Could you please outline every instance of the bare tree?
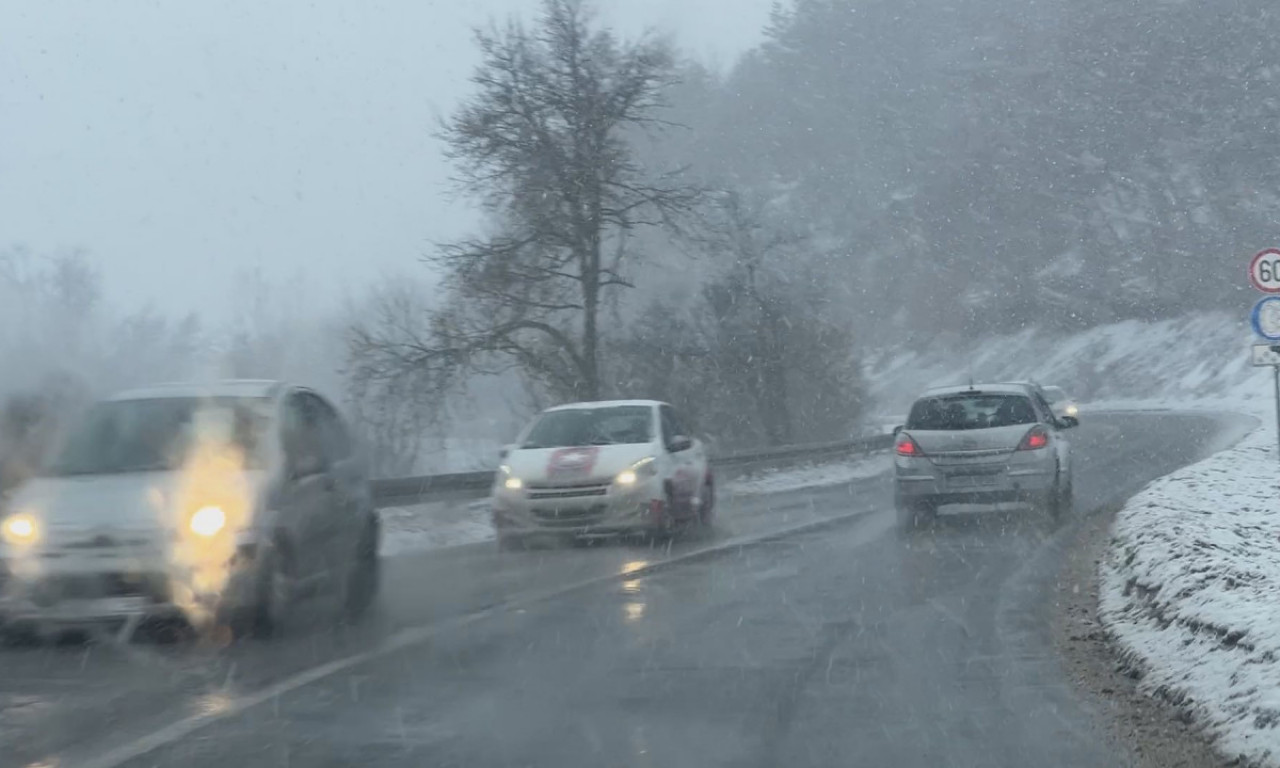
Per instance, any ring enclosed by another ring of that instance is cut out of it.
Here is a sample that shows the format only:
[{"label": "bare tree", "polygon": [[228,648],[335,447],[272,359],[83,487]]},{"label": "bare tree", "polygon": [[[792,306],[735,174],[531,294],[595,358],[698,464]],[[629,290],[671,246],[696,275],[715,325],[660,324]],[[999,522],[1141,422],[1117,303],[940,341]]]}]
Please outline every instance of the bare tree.
[{"label": "bare tree", "polygon": [[429,380],[447,381],[445,370],[495,372],[515,367],[559,398],[595,398],[601,394],[600,307],[607,292],[630,287],[625,268],[636,257],[628,248],[629,234],[642,227],[673,226],[696,203],[697,191],[680,183],[677,172],[654,177],[639,165],[631,141],[639,131],[663,129],[664,92],[674,81],[674,57],[667,43],[646,38],[627,44],[594,25],[591,10],[580,0],[544,0],[542,15],[532,32],[513,21],[503,29],[476,33],[483,60],[472,79],[478,91],[445,124],[441,133],[459,170],[460,189],[478,198],[494,224],[494,233],[447,245],[428,260],[443,271],[446,301],[427,318],[403,318],[354,328],[349,341],[353,363],[372,375],[392,376],[405,367],[436,371]]}]

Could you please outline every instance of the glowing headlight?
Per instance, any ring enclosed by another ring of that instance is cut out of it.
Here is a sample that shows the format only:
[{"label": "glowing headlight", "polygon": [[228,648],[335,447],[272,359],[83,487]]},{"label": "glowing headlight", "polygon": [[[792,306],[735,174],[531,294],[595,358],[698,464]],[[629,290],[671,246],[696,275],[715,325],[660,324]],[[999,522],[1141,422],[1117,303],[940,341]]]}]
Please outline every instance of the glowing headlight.
[{"label": "glowing headlight", "polygon": [[499,474],[505,477],[502,484],[505,489],[510,490],[520,490],[523,486],[523,482],[521,478],[513,476],[510,466],[503,465],[498,468]]},{"label": "glowing headlight", "polygon": [[202,537],[212,537],[224,528],[226,521],[225,515],[222,509],[216,506],[207,506],[198,509],[191,518],[189,525],[192,532]]},{"label": "glowing headlight", "polygon": [[637,462],[627,469],[619,473],[615,478],[615,483],[622,486],[630,486],[635,484],[642,478],[651,477],[656,475],[656,469],[653,457],[647,457]]},{"label": "glowing headlight", "polygon": [[0,534],[5,542],[16,545],[20,545],[33,543],[37,538],[39,529],[35,519],[29,514],[18,514],[6,518],[0,526]]},{"label": "glowing headlight", "polygon": [[1069,405],[1066,409],[1066,415],[1071,416],[1077,416],[1079,411],[1078,410],[1078,406],[1074,405]]}]

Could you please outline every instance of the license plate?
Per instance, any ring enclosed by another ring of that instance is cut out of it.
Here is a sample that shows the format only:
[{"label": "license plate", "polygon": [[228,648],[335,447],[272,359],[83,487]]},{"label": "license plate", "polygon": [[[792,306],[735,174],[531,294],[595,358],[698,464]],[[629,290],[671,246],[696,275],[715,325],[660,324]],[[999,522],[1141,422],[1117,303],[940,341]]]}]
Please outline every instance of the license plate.
[{"label": "license plate", "polygon": [[956,487],[964,487],[987,486],[995,485],[998,479],[997,475],[957,475],[949,478],[949,485]]}]

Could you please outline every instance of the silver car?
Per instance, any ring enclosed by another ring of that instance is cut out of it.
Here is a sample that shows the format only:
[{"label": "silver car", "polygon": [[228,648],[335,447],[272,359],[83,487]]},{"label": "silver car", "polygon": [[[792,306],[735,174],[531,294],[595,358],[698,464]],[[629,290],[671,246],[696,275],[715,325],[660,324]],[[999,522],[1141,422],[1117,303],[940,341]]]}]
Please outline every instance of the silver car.
[{"label": "silver car", "polygon": [[377,590],[379,520],[374,510],[364,461],[338,411],[316,392],[275,382],[234,381],[202,386],[173,385],[128,392],[95,405],[73,425],[46,472],[18,489],[0,516],[0,629],[48,632],[104,626],[131,628],[145,618],[181,619],[196,627],[226,626],[235,634],[268,634],[295,600],[312,595],[331,595],[352,618],[365,610]]},{"label": "silver car", "polygon": [[905,425],[897,430],[895,445],[895,497],[901,523],[910,528],[934,516],[941,507],[949,505],[973,505],[1011,510],[1044,509],[1056,516],[1071,510],[1073,485],[1070,444],[1063,432],[1079,424],[1074,417],[1056,417],[1037,386],[1015,383],[940,388],[925,393],[913,405]]}]

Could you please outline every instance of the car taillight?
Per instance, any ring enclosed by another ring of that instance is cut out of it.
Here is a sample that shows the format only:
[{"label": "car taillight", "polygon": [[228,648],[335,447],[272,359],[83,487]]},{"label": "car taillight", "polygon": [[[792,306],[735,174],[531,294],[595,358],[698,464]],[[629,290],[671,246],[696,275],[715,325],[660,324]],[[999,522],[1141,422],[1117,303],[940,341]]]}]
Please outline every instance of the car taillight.
[{"label": "car taillight", "polygon": [[917,457],[922,455],[922,451],[916,442],[908,435],[899,435],[894,449],[899,456]]},{"label": "car taillight", "polygon": [[1047,446],[1049,442],[1049,435],[1046,429],[1042,426],[1035,426],[1026,435],[1019,446],[1018,450],[1035,450],[1043,448]]}]

